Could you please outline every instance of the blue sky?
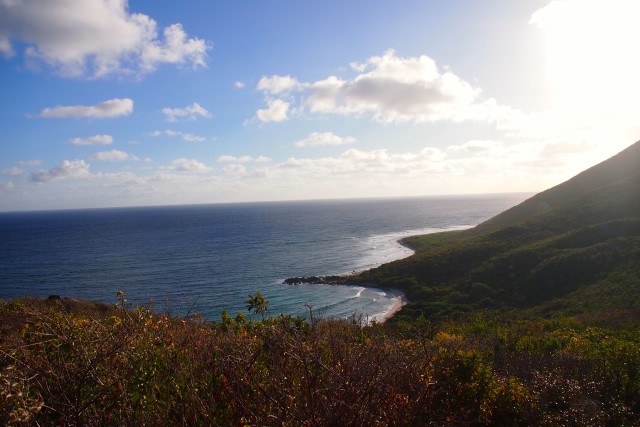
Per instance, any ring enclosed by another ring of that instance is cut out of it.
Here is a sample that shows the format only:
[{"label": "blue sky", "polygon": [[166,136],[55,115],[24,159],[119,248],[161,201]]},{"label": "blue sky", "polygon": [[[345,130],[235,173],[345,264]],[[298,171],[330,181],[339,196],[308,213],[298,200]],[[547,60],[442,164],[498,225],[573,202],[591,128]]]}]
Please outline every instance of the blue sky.
[{"label": "blue sky", "polygon": [[219,1],[29,0],[0,0],[0,210],[53,209],[277,200],[541,191],[616,153],[640,138],[640,122],[635,116],[640,98],[637,19],[640,10],[635,1],[546,0],[477,2],[473,1]]}]

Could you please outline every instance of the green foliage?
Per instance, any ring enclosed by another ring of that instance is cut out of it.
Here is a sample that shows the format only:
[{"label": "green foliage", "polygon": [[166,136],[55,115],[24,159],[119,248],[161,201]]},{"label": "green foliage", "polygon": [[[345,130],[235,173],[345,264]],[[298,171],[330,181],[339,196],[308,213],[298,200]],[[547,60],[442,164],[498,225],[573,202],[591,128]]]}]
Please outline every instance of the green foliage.
[{"label": "green foliage", "polygon": [[264,316],[268,310],[268,302],[262,295],[258,290],[255,295],[249,295],[247,300],[244,302],[247,306],[247,310],[252,311],[258,315]]},{"label": "green foliage", "polygon": [[449,244],[456,239],[460,237],[460,231],[448,231],[446,232],[442,232],[419,236],[413,236],[402,239],[401,243],[419,253],[425,251]]},{"label": "green foliage", "polygon": [[456,316],[468,307],[474,310],[491,308],[505,310],[517,308],[525,313],[545,311],[547,315],[552,313],[605,312],[615,309],[637,308],[640,300],[640,219],[640,141],[623,152],[561,184],[540,194],[470,230],[413,237],[403,240],[417,251],[414,256],[387,264],[362,274],[354,279],[400,289],[406,293],[411,303],[397,316],[406,320],[422,314],[436,320]]},{"label": "green foliage", "polygon": [[[599,185],[589,172],[531,199],[513,211],[474,229],[455,233],[444,233],[410,238],[405,241],[418,251],[414,256],[384,265],[355,277],[355,281],[370,282],[404,291],[411,302],[397,317],[409,319],[421,314],[434,319],[446,319],[471,310],[492,309],[510,310],[516,308],[525,313],[544,310],[548,313],[608,312],[613,309],[637,308],[640,300],[640,220],[640,173],[624,159],[612,163],[626,168],[624,174],[617,170],[609,172],[619,180],[604,179]],[[606,162],[597,168],[597,177],[602,177],[611,166]],[[576,189],[576,193],[568,197],[568,188]],[[545,204],[540,200],[551,200],[555,202]],[[633,150],[640,152],[640,142]]]}]

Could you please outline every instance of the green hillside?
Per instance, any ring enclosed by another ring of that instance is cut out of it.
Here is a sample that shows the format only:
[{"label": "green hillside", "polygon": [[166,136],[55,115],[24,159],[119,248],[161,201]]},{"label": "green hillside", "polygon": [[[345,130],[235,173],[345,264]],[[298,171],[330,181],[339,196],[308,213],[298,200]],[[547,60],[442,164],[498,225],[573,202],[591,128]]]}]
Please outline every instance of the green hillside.
[{"label": "green hillside", "polygon": [[576,313],[640,307],[640,148],[639,141],[617,155],[489,220],[470,230],[409,238],[404,242],[417,250],[416,255],[364,273],[357,280],[402,289],[411,301],[398,317],[407,319],[422,315],[428,318],[438,318],[485,308],[551,313]]},{"label": "green hillside", "polygon": [[484,234],[506,227],[533,216],[549,212],[559,206],[565,204],[575,198],[579,198],[593,190],[615,184],[631,177],[639,171],[640,161],[640,141],[613,157],[588,169],[567,181],[532,197],[520,204],[488,220],[469,231],[465,234],[479,235]]},{"label": "green hillside", "polygon": [[157,314],[147,307],[132,307],[120,291],[115,306],[73,300],[69,298],[0,300],[0,425],[61,425],[350,426],[640,426],[640,171],[640,142],[624,152],[470,230],[415,237],[405,240],[418,251],[414,256],[372,270],[350,279],[404,290],[411,302],[388,323],[369,325],[361,315],[341,320],[327,319],[309,309],[307,317],[268,316],[268,301],[258,292],[246,300],[248,315],[223,313],[219,322],[206,322],[194,312],[183,318]]}]

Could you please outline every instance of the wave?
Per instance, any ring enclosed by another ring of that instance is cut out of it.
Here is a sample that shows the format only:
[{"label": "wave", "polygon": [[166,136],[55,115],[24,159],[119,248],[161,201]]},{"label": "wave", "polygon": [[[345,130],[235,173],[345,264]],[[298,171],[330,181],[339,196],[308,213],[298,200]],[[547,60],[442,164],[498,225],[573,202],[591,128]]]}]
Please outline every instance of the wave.
[{"label": "wave", "polygon": [[[390,306],[390,296],[352,287],[284,287],[280,278],[295,276],[349,274],[368,269],[411,255],[413,251],[398,244],[397,240],[412,235],[463,228],[449,226],[457,224],[475,224],[521,201],[501,198],[415,198],[384,200],[331,201],[140,208],[4,214],[0,216],[0,235],[6,245],[0,245],[0,297],[5,299],[23,295],[43,295],[56,294],[112,303],[117,290],[123,290],[132,304],[143,304],[152,298],[172,297],[182,292],[202,303],[204,313],[215,319],[224,308],[230,313],[246,311],[245,298],[259,289],[270,302],[273,313],[303,314],[307,303],[336,307],[327,314],[336,317],[365,311],[378,316]],[[86,240],[86,229],[91,231],[92,239]]]}]

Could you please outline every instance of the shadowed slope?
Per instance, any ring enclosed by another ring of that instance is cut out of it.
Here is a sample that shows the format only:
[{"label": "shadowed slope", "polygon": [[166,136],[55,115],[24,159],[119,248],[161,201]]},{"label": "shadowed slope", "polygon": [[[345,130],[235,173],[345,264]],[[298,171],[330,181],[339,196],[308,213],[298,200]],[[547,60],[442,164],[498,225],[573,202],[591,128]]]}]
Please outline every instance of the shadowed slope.
[{"label": "shadowed slope", "polygon": [[491,219],[468,231],[415,237],[407,240],[408,244],[417,248],[418,252],[412,257],[384,265],[361,275],[358,279],[404,290],[411,302],[399,316],[414,317],[420,314],[435,318],[482,308],[508,308],[547,309],[553,300],[555,310],[578,312],[583,307],[594,307],[597,311],[639,307],[640,301],[640,167],[640,141],[619,154]]},{"label": "shadowed slope", "polygon": [[565,182],[536,195],[516,206],[484,222],[464,234],[471,235],[477,235],[486,234],[514,224],[524,219],[537,215],[549,212],[557,206],[597,188],[613,184],[638,172],[640,165],[640,140],[623,151],[611,158],[588,169]]}]

